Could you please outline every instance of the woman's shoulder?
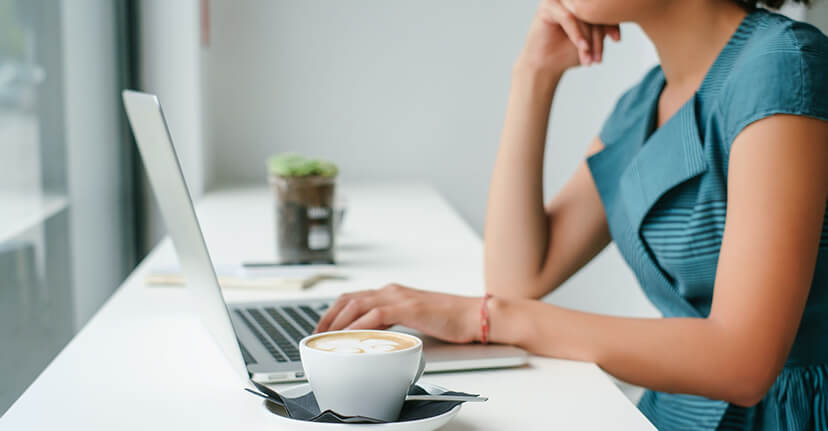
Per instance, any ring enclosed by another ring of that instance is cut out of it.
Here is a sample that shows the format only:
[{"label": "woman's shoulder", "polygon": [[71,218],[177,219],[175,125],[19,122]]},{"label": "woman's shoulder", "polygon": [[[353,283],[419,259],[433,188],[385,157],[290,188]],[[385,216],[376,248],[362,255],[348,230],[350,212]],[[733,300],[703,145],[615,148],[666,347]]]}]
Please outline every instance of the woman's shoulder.
[{"label": "woman's shoulder", "polygon": [[754,81],[766,85],[784,86],[789,85],[812,84],[823,81],[828,68],[828,37],[817,28],[810,24],[793,20],[785,16],[764,10],[760,10],[751,14],[733,37],[730,43],[740,45],[739,49],[725,52],[733,58],[730,68],[719,70],[729,75],[725,85],[738,87],[745,82],[745,78],[755,77]]},{"label": "woman's shoulder", "polygon": [[747,22],[743,28],[736,31],[741,31],[743,37],[748,37],[751,41],[745,45],[745,52],[765,53],[788,50],[797,51],[804,47],[817,48],[821,45],[824,50],[826,42],[826,36],[817,28],[810,24],[792,19],[784,15],[763,9],[758,9],[750,14],[746,19]]},{"label": "woman's shoulder", "polygon": [[753,12],[751,25],[741,29],[741,34],[735,35],[734,40],[743,39],[741,49],[732,52],[732,66],[719,72],[727,75],[722,79],[723,84],[717,98],[718,110],[724,118],[725,132],[725,142],[729,144],[742,129],[751,123],[773,114],[793,114],[828,119],[828,37],[810,24],[796,21],[778,14],[766,11]]}]

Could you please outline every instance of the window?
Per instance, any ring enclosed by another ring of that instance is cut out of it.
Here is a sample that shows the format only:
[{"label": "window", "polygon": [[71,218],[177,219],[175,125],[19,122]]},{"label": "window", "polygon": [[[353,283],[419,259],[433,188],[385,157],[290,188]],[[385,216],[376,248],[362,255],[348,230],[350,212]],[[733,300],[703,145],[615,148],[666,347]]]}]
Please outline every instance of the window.
[{"label": "window", "polygon": [[136,262],[132,155],[131,144],[125,137],[118,95],[129,75],[128,46],[123,28],[130,24],[127,2],[93,2],[72,8],[67,1],[35,0],[0,0],[0,346],[0,416],[110,295]]}]

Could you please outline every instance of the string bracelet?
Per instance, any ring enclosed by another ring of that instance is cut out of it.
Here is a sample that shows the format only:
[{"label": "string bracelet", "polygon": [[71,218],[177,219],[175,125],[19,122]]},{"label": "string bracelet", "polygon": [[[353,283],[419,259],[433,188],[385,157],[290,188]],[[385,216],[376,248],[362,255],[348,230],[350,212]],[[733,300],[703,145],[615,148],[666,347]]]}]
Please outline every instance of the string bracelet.
[{"label": "string bracelet", "polygon": [[482,301],[480,312],[481,339],[481,344],[488,344],[489,338],[490,321],[488,311],[488,300],[493,296],[487,293],[483,296]]}]

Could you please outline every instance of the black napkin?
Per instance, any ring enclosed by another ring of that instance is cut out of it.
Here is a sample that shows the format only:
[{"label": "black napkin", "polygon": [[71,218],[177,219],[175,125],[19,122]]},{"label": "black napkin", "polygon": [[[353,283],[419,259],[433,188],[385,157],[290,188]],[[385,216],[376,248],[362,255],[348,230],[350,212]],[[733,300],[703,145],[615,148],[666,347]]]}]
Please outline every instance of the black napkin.
[{"label": "black napkin", "polygon": [[[345,416],[329,410],[320,413],[315,397],[312,392],[296,398],[290,398],[282,396],[266,386],[253,382],[256,387],[267,395],[267,402],[269,410],[273,411],[273,404],[283,407],[291,418],[306,421],[332,423],[383,423],[386,421],[360,416]],[[397,422],[411,421],[433,417],[446,413],[462,403],[458,401],[406,401],[403,406]],[[425,395],[429,393],[419,386],[414,386],[409,390],[409,395]],[[449,391],[442,395],[475,396],[477,395],[459,392]]]}]

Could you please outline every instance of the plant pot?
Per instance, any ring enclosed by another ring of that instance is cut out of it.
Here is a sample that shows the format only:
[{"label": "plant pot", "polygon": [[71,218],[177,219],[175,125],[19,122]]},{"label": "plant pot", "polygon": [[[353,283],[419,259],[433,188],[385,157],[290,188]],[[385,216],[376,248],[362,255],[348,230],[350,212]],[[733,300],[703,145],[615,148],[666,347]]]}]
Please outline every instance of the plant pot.
[{"label": "plant pot", "polygon": [[334,211],[335,177],[317,176],[284,177],[276,175],[270,175],[270,183],[274,191],[275,203],[275,228],[277,245],[280,261],[284,263],[334,263],[335,229]]}]

